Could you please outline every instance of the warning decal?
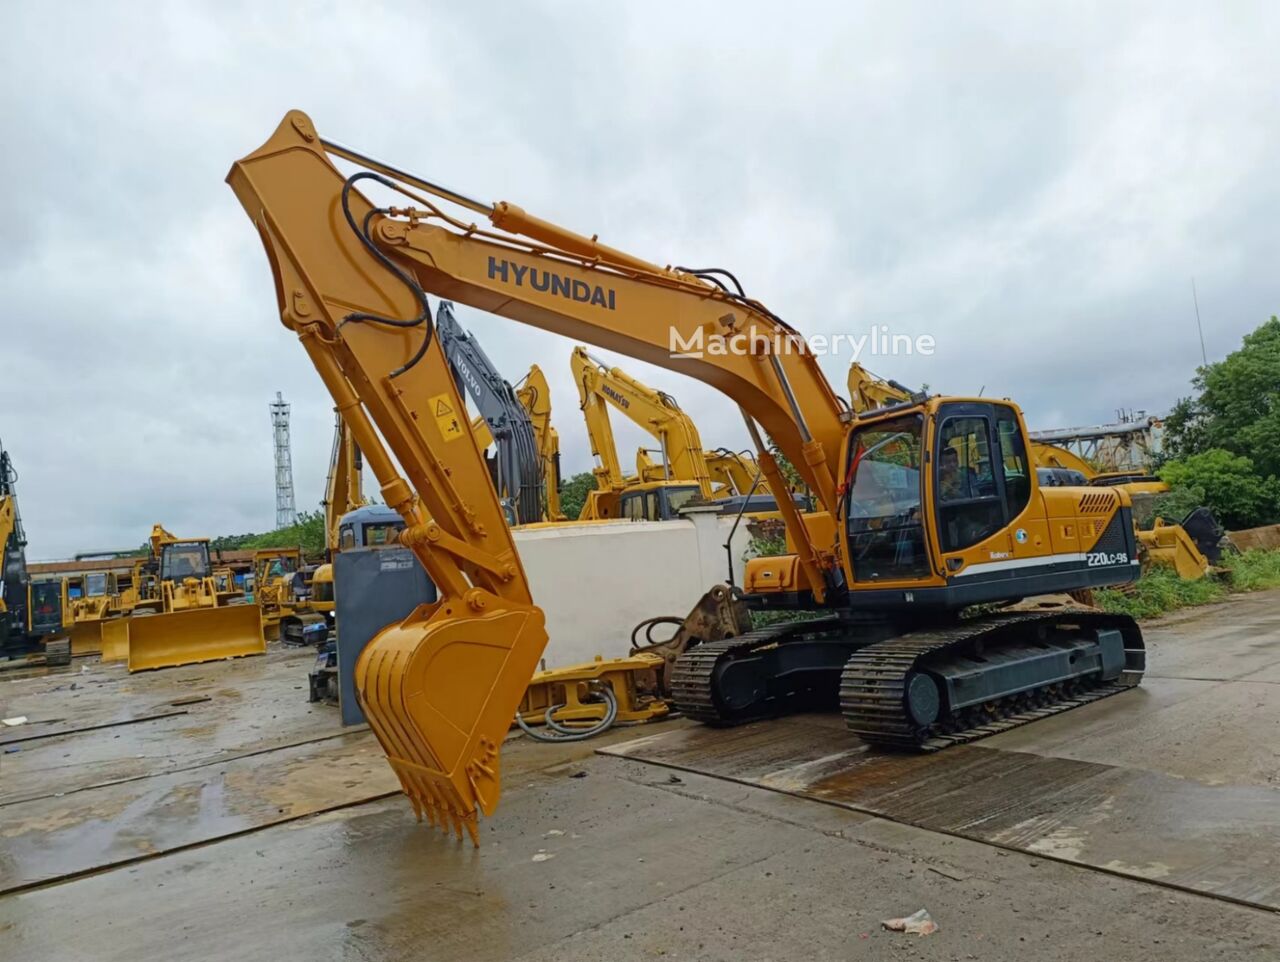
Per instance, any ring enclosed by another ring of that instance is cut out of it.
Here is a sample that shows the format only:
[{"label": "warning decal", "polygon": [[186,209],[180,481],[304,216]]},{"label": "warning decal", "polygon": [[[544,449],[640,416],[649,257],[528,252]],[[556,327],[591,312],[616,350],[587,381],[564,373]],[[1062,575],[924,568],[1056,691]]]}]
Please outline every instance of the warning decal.
[{"label": "warning decal", "polygon": [[448,394],[440,394],[429,399],[429,405],[434,414],[440,433],[445,441],[451,441],[463,436],[464,429],[457,416],[452,405]]}]

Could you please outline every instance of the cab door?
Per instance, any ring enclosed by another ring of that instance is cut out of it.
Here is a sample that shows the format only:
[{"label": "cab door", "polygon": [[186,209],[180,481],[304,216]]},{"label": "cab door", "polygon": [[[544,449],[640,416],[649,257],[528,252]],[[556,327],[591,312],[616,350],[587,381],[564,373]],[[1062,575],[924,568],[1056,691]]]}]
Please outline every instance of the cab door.
[{"label": "cab door", "polygon": [[1032,484],[1020,422],[1013,407],[996,403],[965,401],[941,404],[935,416],[932,483],[934,516],[941,555],[950,575],[974,564],[992,570],[1021,556],[1030,537],[1025,528],[1014,529],[1010,524],[1023,514],[1029,502]]}]

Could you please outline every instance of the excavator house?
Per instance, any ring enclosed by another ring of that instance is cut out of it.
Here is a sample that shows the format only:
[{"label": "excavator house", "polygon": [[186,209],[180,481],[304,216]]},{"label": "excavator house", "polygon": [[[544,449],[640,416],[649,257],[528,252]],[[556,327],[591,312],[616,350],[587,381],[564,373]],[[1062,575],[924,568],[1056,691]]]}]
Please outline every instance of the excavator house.
[{"label": "excavator house", "polygon": [[[1142,636],[1132,619],[1077,606],[1009,612],[1000,606],[1029,596],[1127,583],[1139,574],[1128,495],[1110,488],[1040,487],[1022,414],[1012,401],[961,397],[914,398],[857,415],[831,387],[811,354],[706,352],[700,357],[671,356],[672,334],[758,346],[798,333],[724,270],[660,266],[533,216],[511,203],[478,201],[323,139],[305,113],[290,112],[264,145],[233,165],[228,180],[267,249],[283,324],[297,335],[381,486],[382,498],[406,520],[401,540],[414,551],[439,590],[439,599],[384,630],[366,647],[355,670],[358,694],[372,727],[418,814],[475,840],[478,813],[492,814],[500,795],[499,747],[546,644],[546,631],[480,449],[460,413],[463,403],[435,327],[430,297],[447,299],[662,366],[712,385],[739,406],[756,448],[755,458],[786,525],[790,554],[752,560],[745,575],[745,603],[754,609],[797,613],[765,628],[689,646],[671,672],[676,709],[711,725],[730,725],[799,710],[840,709],[850,729],[873,745],[931,752],[1137,685],[1145,666]],[[816,511],[798,510],[765,437],[793,464],[816,499]],[[360,168],[344,174],[336,159]]]}]

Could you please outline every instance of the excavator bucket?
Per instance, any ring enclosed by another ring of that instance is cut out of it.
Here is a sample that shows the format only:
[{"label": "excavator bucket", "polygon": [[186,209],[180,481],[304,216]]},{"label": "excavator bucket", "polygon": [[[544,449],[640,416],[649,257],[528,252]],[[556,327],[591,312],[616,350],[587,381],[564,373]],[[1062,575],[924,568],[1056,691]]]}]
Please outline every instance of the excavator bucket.
[{"label": "excavator bucket", "polygon": [[365,647],[356,664],[355,681],[360,704],[417,814],[461,838],[464,828],[478,846],[478,809],[490,816],[500,798],[499,749],[547,641],[542,610],[532,606],[515,608],[488,594],[476,600],[475,610],[495,609],[492,614],[459,614],[457,602],[421,606],[400,624],[388,626]]},{"label": "excavator bucket", "polygon": [[234,605],[225,607],[196,608],[129,619],[127,649],[128,668],[130,672],[189,664],[265,653],[266,647],[262,632],[259,608],[255,605]]},{"label": "excavator bucket", "polygon": [[1183,580],[1197,580],[1206,576],[1211,570],[1211,563],[1201,552],[1188,532],[1181,525],[1165,524],[1158,518],[1153,529],[1138,532],[1137,538],[1149,564],[1170,568]]}]

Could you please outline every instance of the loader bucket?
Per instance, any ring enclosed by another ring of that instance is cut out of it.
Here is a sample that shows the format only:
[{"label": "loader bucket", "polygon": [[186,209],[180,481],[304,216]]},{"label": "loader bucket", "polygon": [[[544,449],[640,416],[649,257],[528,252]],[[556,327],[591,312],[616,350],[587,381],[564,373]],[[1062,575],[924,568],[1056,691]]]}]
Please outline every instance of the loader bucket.
[{"label": "loader bucket", "polygon": [[130,672],[189,664],[265,653],[266,645],[262,635],[259,608],[255,605],[236,605],[224,607],[195,608],[169,613],[132,618],[128,631],[128,668]]},{"label": "loader bucket", "polygon": [[71,653],[73,657],[101,653],[104,621],[99,620],[75,623],[70,629]]},{"label": "loader bucket", "polygon": [[487,595],[475,611],[492,610],[492,614],[474,614],[453,601],[420,606],[401,623],[384,628],[363,650],[355,667],[355,684],[361,706],[417,814],[462,838],[463,827],[478,845],[478,809],[490,816],[500,798],[499,749],[547,641],[542,611],[534,606],[520,607]]},{"label": "loader bucket", "polygon": [[101,659],[103,663],[128,661],[129,630],[132,618],[126,617],[100,622],[101,646]]}]

